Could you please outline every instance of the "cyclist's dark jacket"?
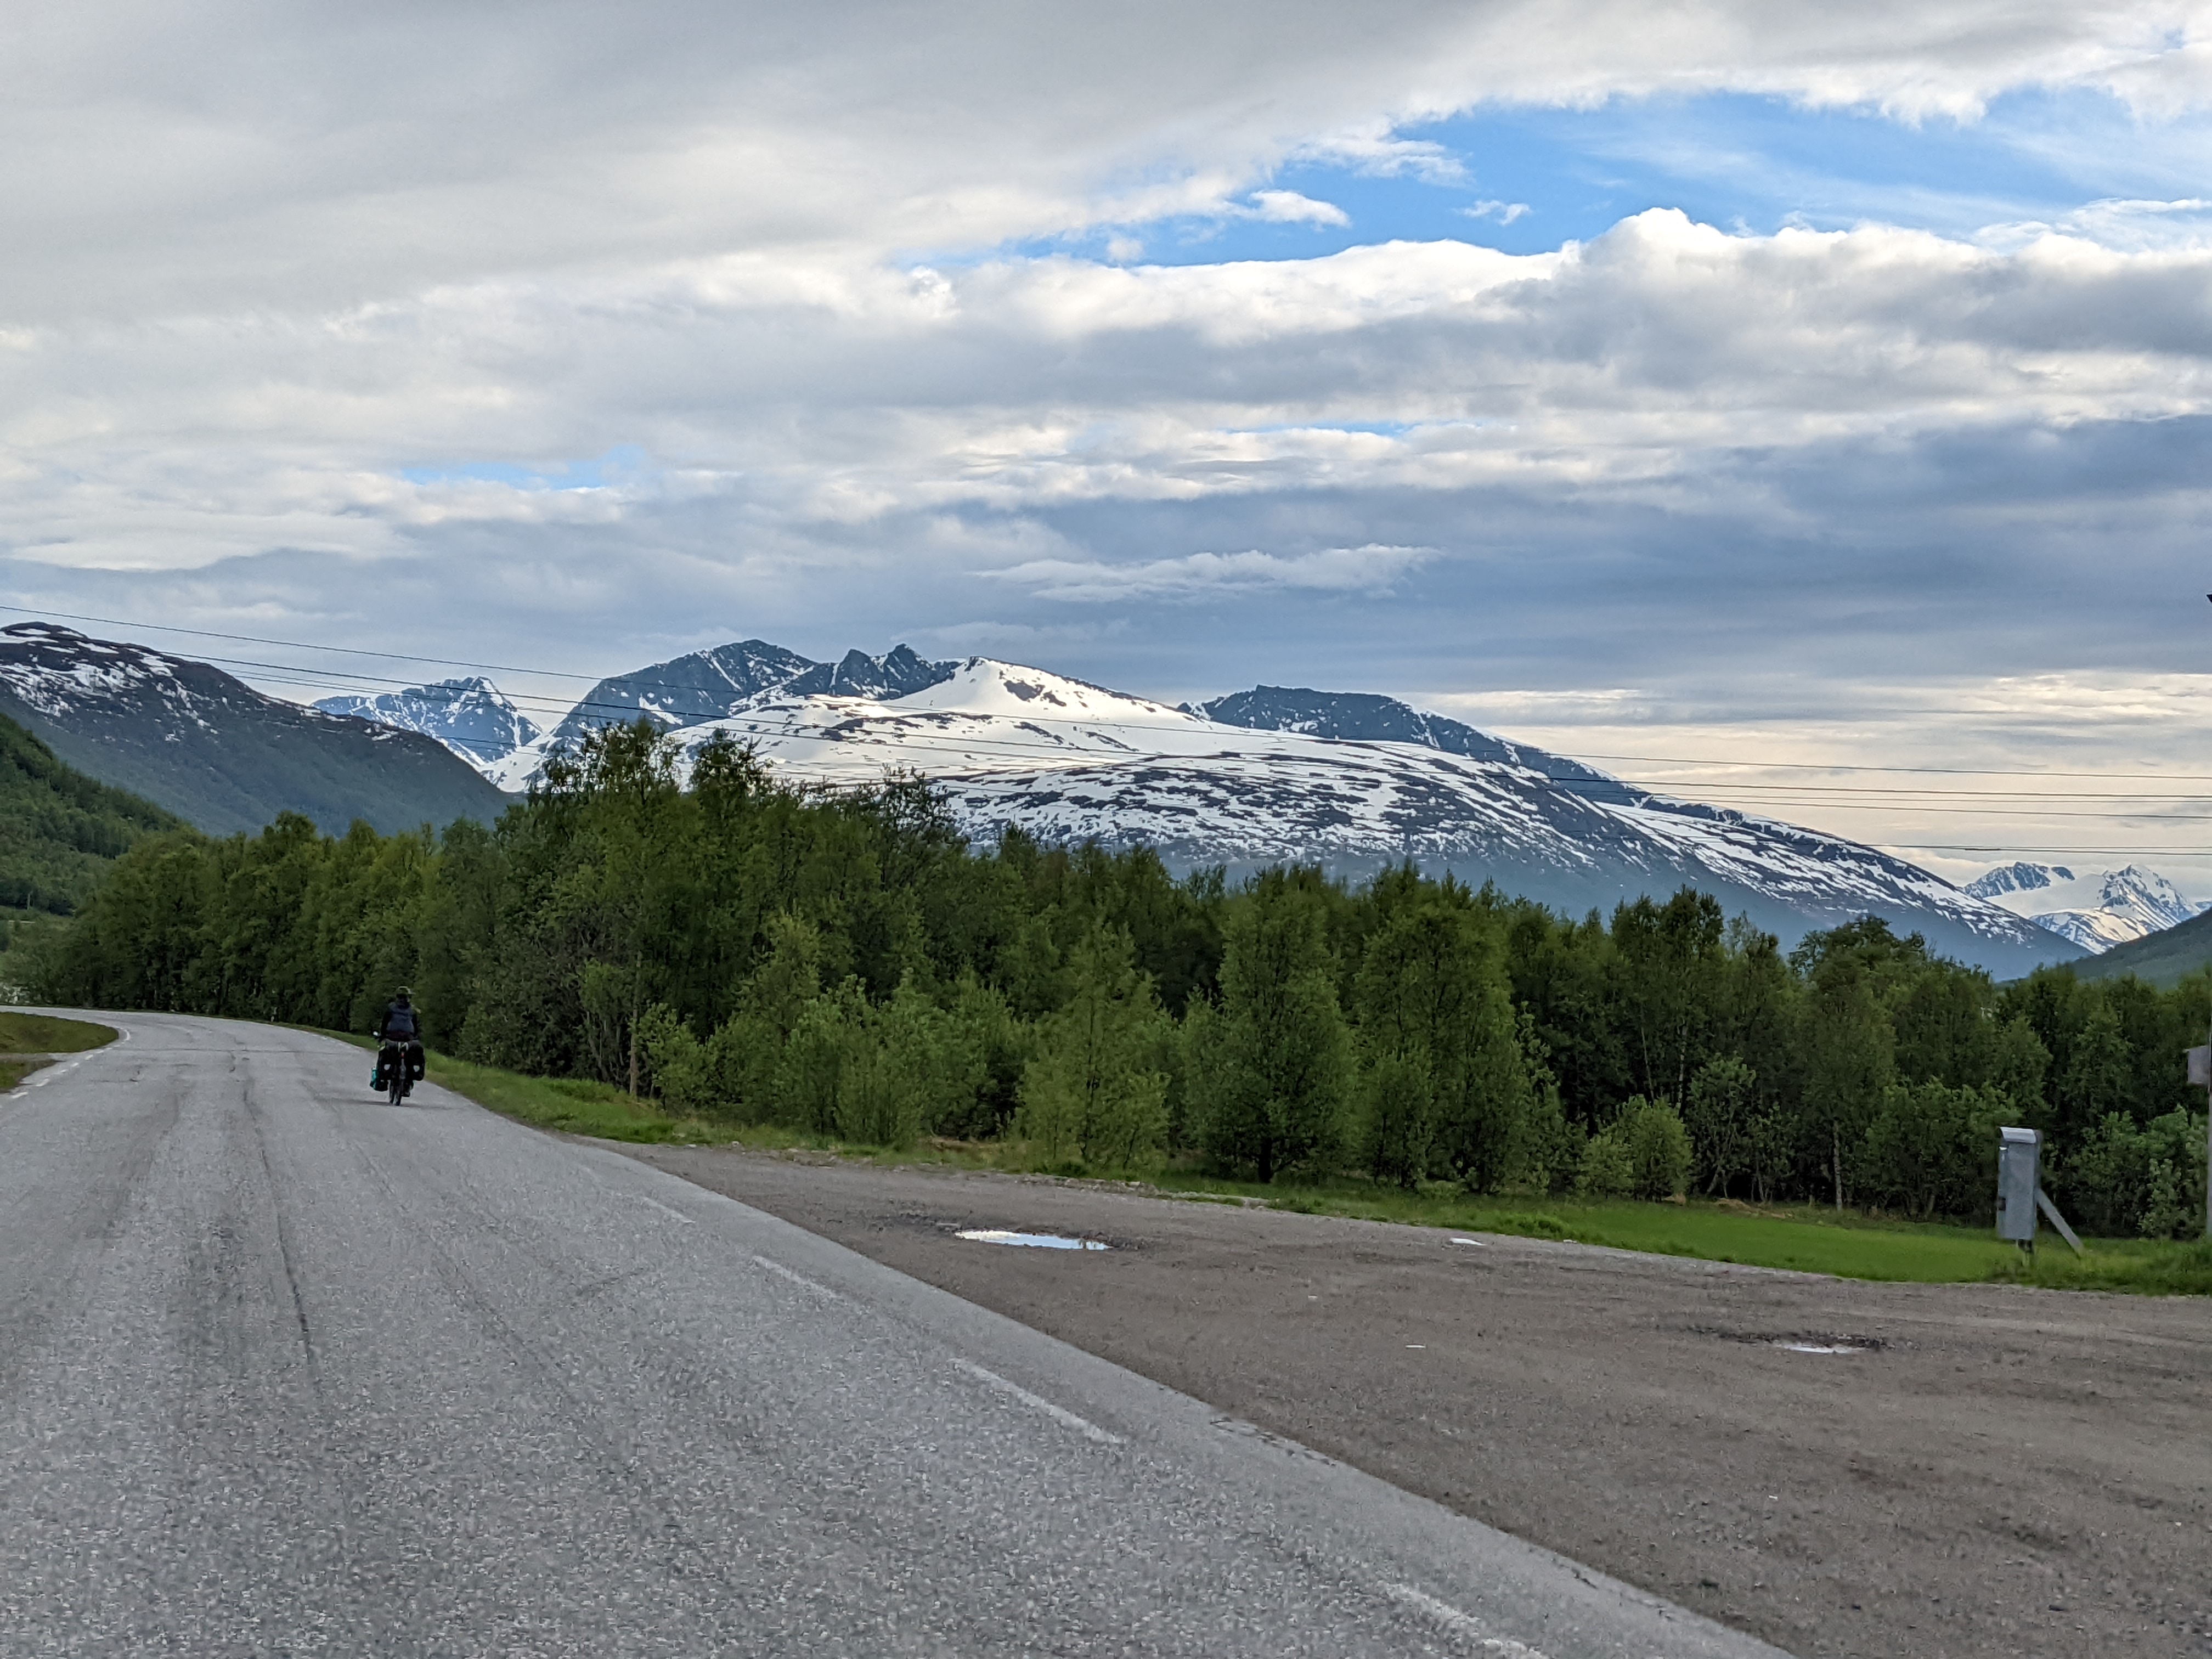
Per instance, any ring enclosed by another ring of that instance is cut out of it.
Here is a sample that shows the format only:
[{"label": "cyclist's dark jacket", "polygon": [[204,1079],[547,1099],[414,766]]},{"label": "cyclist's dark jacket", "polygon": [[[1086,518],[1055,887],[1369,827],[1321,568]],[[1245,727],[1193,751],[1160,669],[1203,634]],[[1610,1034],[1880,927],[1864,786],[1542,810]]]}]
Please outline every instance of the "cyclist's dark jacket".
[{"label": "cyclist's dark jacket", "polygon": [[382,1018],[378,1033],[380,1038],[398,1041],[414,1041],[420,1036],[419,1012],[411,1006],[395,1002],[388,1006]]}]

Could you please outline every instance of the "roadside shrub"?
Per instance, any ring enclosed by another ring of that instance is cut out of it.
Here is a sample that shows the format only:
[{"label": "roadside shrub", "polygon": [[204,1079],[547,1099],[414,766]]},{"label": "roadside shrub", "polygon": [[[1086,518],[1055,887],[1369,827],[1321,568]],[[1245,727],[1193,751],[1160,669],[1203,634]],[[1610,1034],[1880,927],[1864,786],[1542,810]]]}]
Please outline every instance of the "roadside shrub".
[{"label": "roadside shrub", "polygon": [[1619,1116],[1589,1141],[1582,1158],[1578,1188],[1591,1196],[1631,1196],[1649,1200],[1678,1200],[1686,1195],[1692,1163],[1690,1138],[1679,1115],[1668,1103],[1636,1097],[1625,1104]]},{"label": "roadside shrub", "polygon": [[1362,1161],[1375,1180],[1390,1182],[1410,1190],[1426,1175],[1435,1146],[1436,1131],[1433,1086],[1424,1059],[1391,1053],[1378,1058],[1362,1077]]},{"label": "roadside shrub", "polygon": [[1576,1184],[1578,1192],[1588,1197],[1626,1197],[1633,1193],[1637,1171],[1619,1120],[1589,1139],[1583,1152]]},{"label": "roadside shrub", "polygon": [[706,1048],[666,1004],[654,1004],[637,1021],[637,1039],[645,1060],[649,1089],[678,1114],[702,1115],[712,1104],[707,1074]]},{"label": "roadside shrub", "polygon": [[1137,1167],[1156,1158],[1168,1134],[1167,1073],[1145,1066],[1158,1047],[1158,1028],[1165,1023],[1148,979],[1135,971],[1127,933],[1098,932],[1079,944],[1070,955],[1071,991],[1064,1007],[1042,1022],[1038,1053],[1023,1073],[1014,1132],[1036,1146],[1054,1164],[1078,1155],[1086,1163],[1120,1168]]},{"label": "roadside shrub", "polygon": [[1705,1063],[1691,1079],[1684,1119],[1692,1139],[1697,1171],[1708,1194],[1723,1194],[1733,1179],[1751,1170],[1753,1162],[1753,1127],[1757,1074],[1739,1056],[1727,1055]]},{"label": "roadside shrub", "polygon": [[1998,1088],[1955,1088],[1933,1081],[1889,1086],[1868,1135],[1863,1160],[1866,1181],[1875,1195],[1916,1219],[1929,1219],[1938,1213],[1961,1216],[1988,1212],[1992,1208],[1998,1125],[2014,1118],[2013,1103]]},{"label": "roadside shrub", "polygon": [[1288,1170],[1328,1167],[1340,1153],[1345,1117],[1355,1081],[1351,1036],[1338,1001],[1324,897],[1303,879],[1310,872],[1267,872],[1232,907],[1224,922],[1220,1003],[1194,996],[1185,1023],[1191,1112],[1200,1144],[1221,1165],[1251,1168],[1263,1182]]},{"label": "roadside shrub", "polygon": [[2205,1119],[2201,1115],[2176,1110],[2139,1127],[2124,1113],[2107,1113],[2088,1135],[2076,1157],[2054,1173],[2051,1184],[2079,1227],[2102,1235],[2187,1239],[2202,1232],[2205,1212]]},{"label": "roadside shrub", "polygon": [[1625,1115],[1628,1126],[1628,1148],[1634,1174],[1636,1196],[1649,1200],[1680,1200],[1686,1195],[1692,1164],[1692,1143],[1680,1117],[1669,1103],[1653,1100]]}]

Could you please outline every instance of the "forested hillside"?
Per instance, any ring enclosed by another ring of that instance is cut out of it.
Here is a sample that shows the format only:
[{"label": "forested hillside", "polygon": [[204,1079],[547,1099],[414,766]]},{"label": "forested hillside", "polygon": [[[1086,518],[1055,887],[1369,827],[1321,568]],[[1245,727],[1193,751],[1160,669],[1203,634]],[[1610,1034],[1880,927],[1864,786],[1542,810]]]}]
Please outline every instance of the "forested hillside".
[{"label": "forested hillside", "polygon": [[499,791],[435,738],[329,715],[265,695],[216,668],[130,643],[97,641],[57,624],[31,622],[0,629],[0,708],[76,770],[142,796],[211,833],[253,832],[288,809],[336,827],[359,817],[390,830],[471,816],[489,822],[507,803]]},{"label": "forested hillside", "polygon": [[67,915],[85,899],[115,859],[144,835],[181,827],[179,819],[135,795],[98,783],[63,764],[40,740],[10,719],[0,714],[0,918],[14,919],[33,915]]},{"label": "forested hillside", "polygon": [[137,845],[37,971],[55,999],[279,1019],[361,1030],[399,982],[416,987],[436,1045],[492,1065],[620,1083],[688,1112],[896,1145],[924,1133],[1021,1137],[1049,1164],[1140,1168],[1175,1151],[1264,1178],[1349,1166],[1387,1182],[1449,1178],[1473,1187],[1802,1197],[1927,1213],[1987,1214],[1998,1124],[2027,1121],[2051,1133],[2052,1187],[2087,1228],[2173,1232],[2202,1224],[2203,1120],[2181,1058],[2212,1011],[2203,976],[2164,994],[2131,980],[2085,985],[2061,969],[2002,988],[1871,919],[1811,935],[1790,952],[1692,890],[1579,919],[1401,870],[1350,889],[1308,869],[1274,869],[1231,889],[1218,874],[1175,881],[1152,853],[1046,848],[1017,834],[975,852],[919,780],[839,795],[793,792],[727,742],[708,745],[680,790],[670,743],[642,726],[605,731],[494,828],[328,838],[298,817],[226,842],[180,833]]}]

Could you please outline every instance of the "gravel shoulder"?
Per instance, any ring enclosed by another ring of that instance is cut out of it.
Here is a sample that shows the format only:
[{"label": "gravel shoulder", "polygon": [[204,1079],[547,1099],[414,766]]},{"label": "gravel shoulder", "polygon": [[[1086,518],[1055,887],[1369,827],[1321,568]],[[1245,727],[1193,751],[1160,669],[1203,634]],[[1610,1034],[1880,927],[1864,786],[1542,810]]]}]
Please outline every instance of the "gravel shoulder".
[{"label": "gravel shoulder", "polygon": [[[750,1205],[1272,1431],[1802,1655],[1909,1655],[1921,1659],[2212,1655],[2212,1311],[2203,1303],[1977,1286],[1875,1285],[1513,1239],[1218,1206],[1041,1179],[811,1161],[730,1150],[623,1146],[617,1150]],[[1103,1239],[1105,1252],[1006,1248],[959,1239],[973,1228],[1018,1228]],[[1861,1352],[1793,1352],[1784,1340]]]}]

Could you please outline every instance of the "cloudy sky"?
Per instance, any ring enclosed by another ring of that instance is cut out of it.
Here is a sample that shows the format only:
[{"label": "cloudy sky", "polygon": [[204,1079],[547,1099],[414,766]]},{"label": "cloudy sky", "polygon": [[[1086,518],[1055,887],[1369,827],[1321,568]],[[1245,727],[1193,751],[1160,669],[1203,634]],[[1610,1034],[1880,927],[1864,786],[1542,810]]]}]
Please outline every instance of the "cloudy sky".
[{"label": "cloudy sky", "polygon": [[1952,873],[2037,851],[2094,867],[2136,855],[2212,890],[2212,858],[2194,855],[2212,799],[2212,561],[2204,549],[2212,391],[2212,5],[1927,0],[1906,3],[1261,3],[537,4],[93,0],[0,21],[0,599],[25,610],[129,620],[87,629],[244,662],[272,690],[418,671],[290,646],[200,641],[155,625],[514,665],[501,682],[553,704],[592,677],[744,635],[829,656],[853,645],[1002,655],[1172,700],[1265,682],[1390,691],[1650,781],[1907,848]]}]

